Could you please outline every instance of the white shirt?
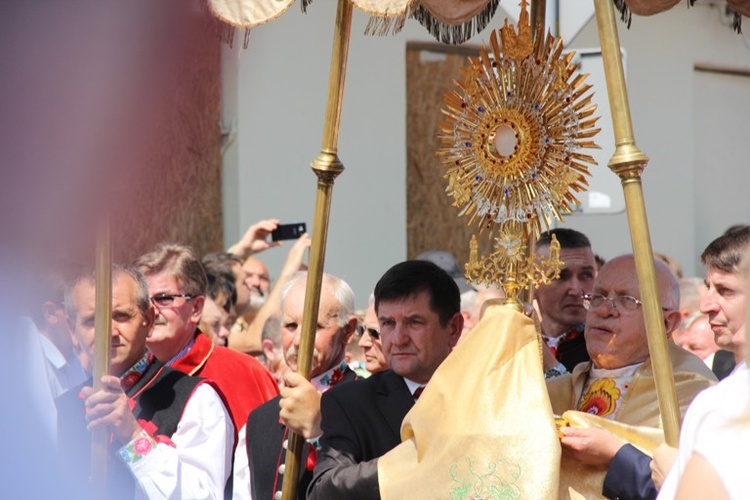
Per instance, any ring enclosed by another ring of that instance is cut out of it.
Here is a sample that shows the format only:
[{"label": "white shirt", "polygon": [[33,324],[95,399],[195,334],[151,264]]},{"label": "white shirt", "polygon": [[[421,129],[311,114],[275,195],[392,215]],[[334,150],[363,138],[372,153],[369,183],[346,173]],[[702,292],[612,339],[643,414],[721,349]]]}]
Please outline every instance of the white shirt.
[{"label": "white shirt", "polygon": [[77,358],[66,359],[50,339],[40,333],[39,338],[47,363],[47,377],[54,398],[56,398],[71,388],[76,387],[87,379],[87,377]]},{"label": "white shirt", "polygon": [[[743,498],[742,491],[747,499],[747,466],[746,455],[750,442],[750,431],[745,420],[744,428],[736,425],[738,420],[750,412],[750,371],[745,363],[740,363],[734,372],[718,384],[703,391],[697,395],[689,407],[685,417],[680,435],[678,457],[668,475],[659,493],[658,499],[671,499],[675,497],[680,480],[687,464],[694,452],[699,453],[712,463],[731,498]],[[738,495],[738,487],[743,488]]]},{"label": "white shirt", "polygon": [[225,484],[231,472],[234,427],[230,417],[217,392],[209,384],[202,384],[195,389],[186,405],[176,431],[171,437],[174,447],[164,443],[159,444],[135,462],[124,460],[136,479],[136,499],[223,499]]},{"label": "white shirt", "polygon": [[19,317],[13,334],[17,335],[17,339],[20,343],[20,351],[22,359],[18,365],[27,372],[19,375],[26,384],[30,392],[30,400],[32,404],[32,410],[38,415],[42,422],[46,436],[54,443],[57,439],[57,409],[54,401],[54,397],[47,378],[47,368],[41,341],[43,337],[38,331],[32,320],[27,317]]}]

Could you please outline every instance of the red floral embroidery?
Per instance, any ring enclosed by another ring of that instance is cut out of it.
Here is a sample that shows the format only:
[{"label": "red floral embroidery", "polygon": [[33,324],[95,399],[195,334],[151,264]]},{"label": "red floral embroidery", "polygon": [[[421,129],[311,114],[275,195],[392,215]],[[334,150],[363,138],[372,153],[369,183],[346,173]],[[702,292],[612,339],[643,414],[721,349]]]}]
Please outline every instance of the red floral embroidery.
[{"label": "red floral embroidery", "polygon": [[616,409],[617,401],[620,398],[621,392],[616,386],[614,380],[607,378],[594,381],[586,393],[583,397],[579,406],[579,410],[585,412],[603,417],[613,414]]},{"label": "red floral embroidery", "polygon": [[152,447],[151,441],[149,439],[142,437],[135,439],[134,446],[134,452],[140,455],[144,455],[151,451]]},{"label": "red floral embroidery", "polygon": [[135,371],[130,371],[125,375],[121,381],[122,386],[124,391],[126,391],[132,387],[141,377],[142,373]]},{"label": "red floral embroidery", "polygon": [[344,375],[344,373],[341,369],[337,368],[333,371],[333,372],[331,376],[330,385],[333,385],[332,386],[336,384],[343,379]]}]

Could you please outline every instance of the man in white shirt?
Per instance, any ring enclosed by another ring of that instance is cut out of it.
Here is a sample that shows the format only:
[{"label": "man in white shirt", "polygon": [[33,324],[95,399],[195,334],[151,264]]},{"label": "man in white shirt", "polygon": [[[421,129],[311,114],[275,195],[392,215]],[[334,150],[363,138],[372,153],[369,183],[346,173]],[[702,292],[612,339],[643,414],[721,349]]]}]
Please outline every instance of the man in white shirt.
[{"label": "man in white shirt", "polygon": [[[233,427],[228,413],[218,394],[210,384],[165,367],[146,348],[146,341],[154,326],[155,312],[150,303],[147,283],[141,274],[133,267],[117,266],[113,269],[111,353],[110,375],[102,376],[102,390],[94,392],[90,380],[80,390],[71,390],[58,399],[60,451],[77,476],[85,482],[90,466],[90,430],[104,426],[111,432],[107,491],[110,498],[223,498],[225,485],[230,473],[233,441]],[[81,347],[93,360],[96,289],[93,275],[85,275],[76,279],[66,296],[69,321]]]},{"label": "man in white shirt", "polygon": [[671,498],[675,495],[678,483],[687,467],[694,450],[716,446],[728,421],[735,420],[746,411],[748,376],[745,341],[747,279],[746,275],[747,257],[750,252],[750,226],[740,226],[712,241],[701,255],[701,261],[706,267],[706,281],[708,291],[701,301],[701,312],[707,314],[713,331],[716,344],[723,349],[734,353],[736,366],[733,372],[720,384],[701,393],[688,410],[680,436],[679,451],[664,446],[658,450],[651,468],[654,481],[658,487],[663,478],[667,476],[659,497]]}]

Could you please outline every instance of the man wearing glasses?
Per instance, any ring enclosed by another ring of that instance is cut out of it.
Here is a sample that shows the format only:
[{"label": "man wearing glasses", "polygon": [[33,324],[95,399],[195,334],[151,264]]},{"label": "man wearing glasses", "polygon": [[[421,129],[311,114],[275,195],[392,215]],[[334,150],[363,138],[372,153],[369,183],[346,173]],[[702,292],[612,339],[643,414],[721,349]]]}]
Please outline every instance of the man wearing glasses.
[{"label": "man wearing glasses", "polygon": [[242,427],[250,411],[278,394],[278,386],[269,372],[254,358],[214,344],[198,328],[202,313],[207,285],[207,278],[201,263],[189,247],[173,244],[162,244],[152,251],[137,258],[136,265],[146,278],[152,303],[157,312],[154,330],[148,341],[149,350],[164,364],[189,375],[204,377],[214,381],[224,397],[234,425],[235,445],[238,430]]},{"label": "man wearing glasses", "polygon": [[[107,476],[107,498],[223,498],[225,485],[231,471],[232,427],[229,415],[221,398],[212,385],[201,379],[190,377],[164,366],[145,347],[153,327],[155,316],[144,277],[134,267],[115,265],[112,272],[111,355],[110,374],[101,377],[102,388],[94,392],[91,379],[58,398],[60,453],[74,478],[85,484],[90,473],[91,441],[89,430],[105,427],[110,438],[110,466]],[[91,273],[78,276],[67,291],[65,302],[70,326],[83,352],[92,358],[94,349],[96,300],[95,276]]]},{"label": "man wearing glasses", "polygon": [[[597,277],[591,294],[584,295],[584,304],[587,309],[584,337],[591,361],[578,364],[572,372],[546,380],[554,413],[560,415],[568,410],[578,410],[623,423],[637,426],[660,427],[660,414],[654,378],[650,360],[635,261],[632,255],[623,255],[610,260],[602,268]],[[630,461],[629,454],[638,452],[613,434],[601,429],[563,427],[561,443],[566,456],[570,459],[607,471],[602,494],[610,498],[620,487],[620,483],[630,479],[618,473],[618,461]],[[669,342],[669,350],[680,411],[682,416],[697,393],[715,383],[715,377],[700,359]],[[670,336],[679,323],[679,286],[675,277],[664,263],[656,260],[655,267],[658,292],[663,311],[666,335]]]}]

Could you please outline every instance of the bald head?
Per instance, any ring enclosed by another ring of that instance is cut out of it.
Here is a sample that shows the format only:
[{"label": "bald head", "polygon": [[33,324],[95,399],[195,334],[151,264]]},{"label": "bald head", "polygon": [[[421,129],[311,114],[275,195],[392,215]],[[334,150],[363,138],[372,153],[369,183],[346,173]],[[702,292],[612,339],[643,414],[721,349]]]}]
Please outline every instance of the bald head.
[{"label": "bald head", "polygon": [[[589,354],[597,367],[611,369],[624,367],[645,361],[649,355],[644,318],[641,304],[631,310],[610,301],[604,301],[595,307],[591,307],[587,314],[585,336]],[[640,301],[641,297],[635,262],[633,255],[622,255],[606,262],[597,276],[592,293],[612,299],[619,297],[631,297]],[[665,330],[669,336],[680,322],[679,303],[679,283],[667,265],[659,261],[654,262],[658,294],[663,310]]]},{"label": "bald head", "polygon": [[[678,280],[668,265],[660,260],[655,260],[654,265],[658,292],[660,301],[663,308],[671,310],[679,309],[680,301],[680,288]],[[626,254],[608,260],[603,266],[600,271],[600,275],[605,275],[605,273],[615,273],[627,275],[635,280],[635,287],[638,291],[638,280],[634,256],[631,254]],[[640,299],[640,290],[637,295],[631,295]],[[600,278],[597,278],[596,283],[599,283]]]}]

